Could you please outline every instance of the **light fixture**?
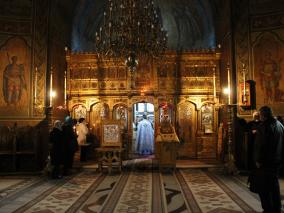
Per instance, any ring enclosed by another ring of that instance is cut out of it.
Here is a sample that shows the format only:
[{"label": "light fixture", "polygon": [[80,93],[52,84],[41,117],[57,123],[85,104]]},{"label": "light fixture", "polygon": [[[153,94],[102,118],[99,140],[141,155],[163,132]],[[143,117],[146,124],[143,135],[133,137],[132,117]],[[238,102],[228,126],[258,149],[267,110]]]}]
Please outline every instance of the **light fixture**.
[{"label": "light fixture", "polygon": [[225,88],[223,88],[223,92],[225,95],[229,95],[230,91],[231,90],[227,87]]},{"label": "light fixture", "polygon": [[99,56],[107,58],[117,58],[123,60],[128,68],[132,71],[136,69],[140,57],[151,57],[155,58],[161,55],[166,50],[167,34],[162,26],[159,15],[152,0],[108,0],[106,10],[103,14],[103,22],[96,34],[96,49],[99,55]]},{"label": "light fixture", "polygon": [[50,97],[50,106],[51,108],[53,104],[53,100],[56,96],[56,92],[54,90],[50,90],[50,95],[49,93]]}]

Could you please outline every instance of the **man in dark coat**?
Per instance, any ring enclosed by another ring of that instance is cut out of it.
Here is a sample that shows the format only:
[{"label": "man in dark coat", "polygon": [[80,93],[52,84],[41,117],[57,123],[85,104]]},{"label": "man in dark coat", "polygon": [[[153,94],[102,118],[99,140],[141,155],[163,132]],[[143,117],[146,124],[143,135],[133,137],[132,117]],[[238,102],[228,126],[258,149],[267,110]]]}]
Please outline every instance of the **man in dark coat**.
[{"label": "man in dark coat", "polygon": [[261,204],[264,211],[264,213],[281,213],[281,200],[279,183],[278,178],[279,170],[281,166],[282,162],[284,128],[281,123],[274,118],[273,113],[271,108],[267,106],[264,106],[259,109],[261,123],[257,129],[255,144],[255,159],[256,167],[261,171],[259,179],[263,180],[262,186],[258,189],[258,193],[261,200]]}]

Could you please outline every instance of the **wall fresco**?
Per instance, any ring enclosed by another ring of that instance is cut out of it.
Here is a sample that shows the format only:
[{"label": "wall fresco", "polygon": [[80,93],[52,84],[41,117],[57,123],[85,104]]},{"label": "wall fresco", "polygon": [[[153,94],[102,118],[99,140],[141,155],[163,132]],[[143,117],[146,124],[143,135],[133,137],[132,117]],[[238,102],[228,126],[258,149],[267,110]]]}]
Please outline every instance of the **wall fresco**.
[{"label": "wall fresco", "polygon": [[253,49],[254,69],[254,74],[256,82],[257,105],[269,104],[273,104],[277,103],[284,102],[284,85],[280,83],[284,81],[284,65],[282,60],[284,56],[284,43],[278,39],[275,35],[268,33],[262,36],[254,47]]},{"label": "wall fresco", "polygon": [[30,49],[27,45],[25,40],[17,37],[10,39],[1,47],[0,52],[0,56],[2,60],[0,62],[0,73],[1,77],[0,86],[1,87],[0,94],[0,114],[8,116],[27,116],[29,112],[30,88],[30,71],[31,57]]}]

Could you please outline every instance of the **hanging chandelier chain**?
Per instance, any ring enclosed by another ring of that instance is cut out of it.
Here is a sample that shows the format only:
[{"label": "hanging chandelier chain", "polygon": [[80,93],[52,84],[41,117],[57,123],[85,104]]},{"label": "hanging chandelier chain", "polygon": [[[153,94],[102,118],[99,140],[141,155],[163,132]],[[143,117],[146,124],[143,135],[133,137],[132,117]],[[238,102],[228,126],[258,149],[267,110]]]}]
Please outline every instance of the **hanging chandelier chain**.
[{"label": "hanging chandelier chain", "polygon": [[166,31],[162,27],[161,22],[153,1],[149,0],[108,0],[107,8],[103,15],[103,22],[96,35],[96,47],[99,54],[104,57],[117,57],[125,59],[133,57],[136,61],[138,57],[157,57],[163,53],[166,49],[167,37]]}]

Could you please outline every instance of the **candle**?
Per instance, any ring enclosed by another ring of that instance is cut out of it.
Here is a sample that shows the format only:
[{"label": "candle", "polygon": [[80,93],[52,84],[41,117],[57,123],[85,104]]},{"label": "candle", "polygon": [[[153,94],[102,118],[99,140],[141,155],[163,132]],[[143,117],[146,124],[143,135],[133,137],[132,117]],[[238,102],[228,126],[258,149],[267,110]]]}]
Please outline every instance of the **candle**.
[{"label": "candle", "polygon": [[111,39],[111,35],[110,37],[111,33],[111,28],[112,24],[113,23],[109,22],[109,39]]},{"label": "candle", "polygon": [[36,66],[35,71],[35,79],[34,86],[35,84],[34,89],[34,104],[36,104],[37,94],[37,71],[38,71]]},{"label": "candle", "polygon": [[106,12],[104,12],[103,25],[104,26],[105,26],[106,14]]},{"label": "candle", "polygon": [[50,107],[52,107],[52,99],[53,93],[52,89],[53,83],[53,78],[52,69],[51,67],[50,78],[50,95],[49,93],[50,97]]},{"label": "candle", "polygon": [[67,97],[67,72],[65,69],[64,80],[64,105],[66,109]]},{"label": "candle", "polygon": [[246,102],[246,84],[245,69],[245,65],[243,62],[242,66],[243,68],[242,72],[243,70],[243,102]]},{"label": "candle", "polygon": [[227,67],[227,71],[228,85],[228,104],[231,104],[231,99],[230,101],[231,97],[231,92],[230,77],[230,68],[228,63]]},{"label": "candle", "polygon": [[213,99],[215,103],[216,93],[216,76],[215,71],[216,69],[214,65],[213,70]]}]

